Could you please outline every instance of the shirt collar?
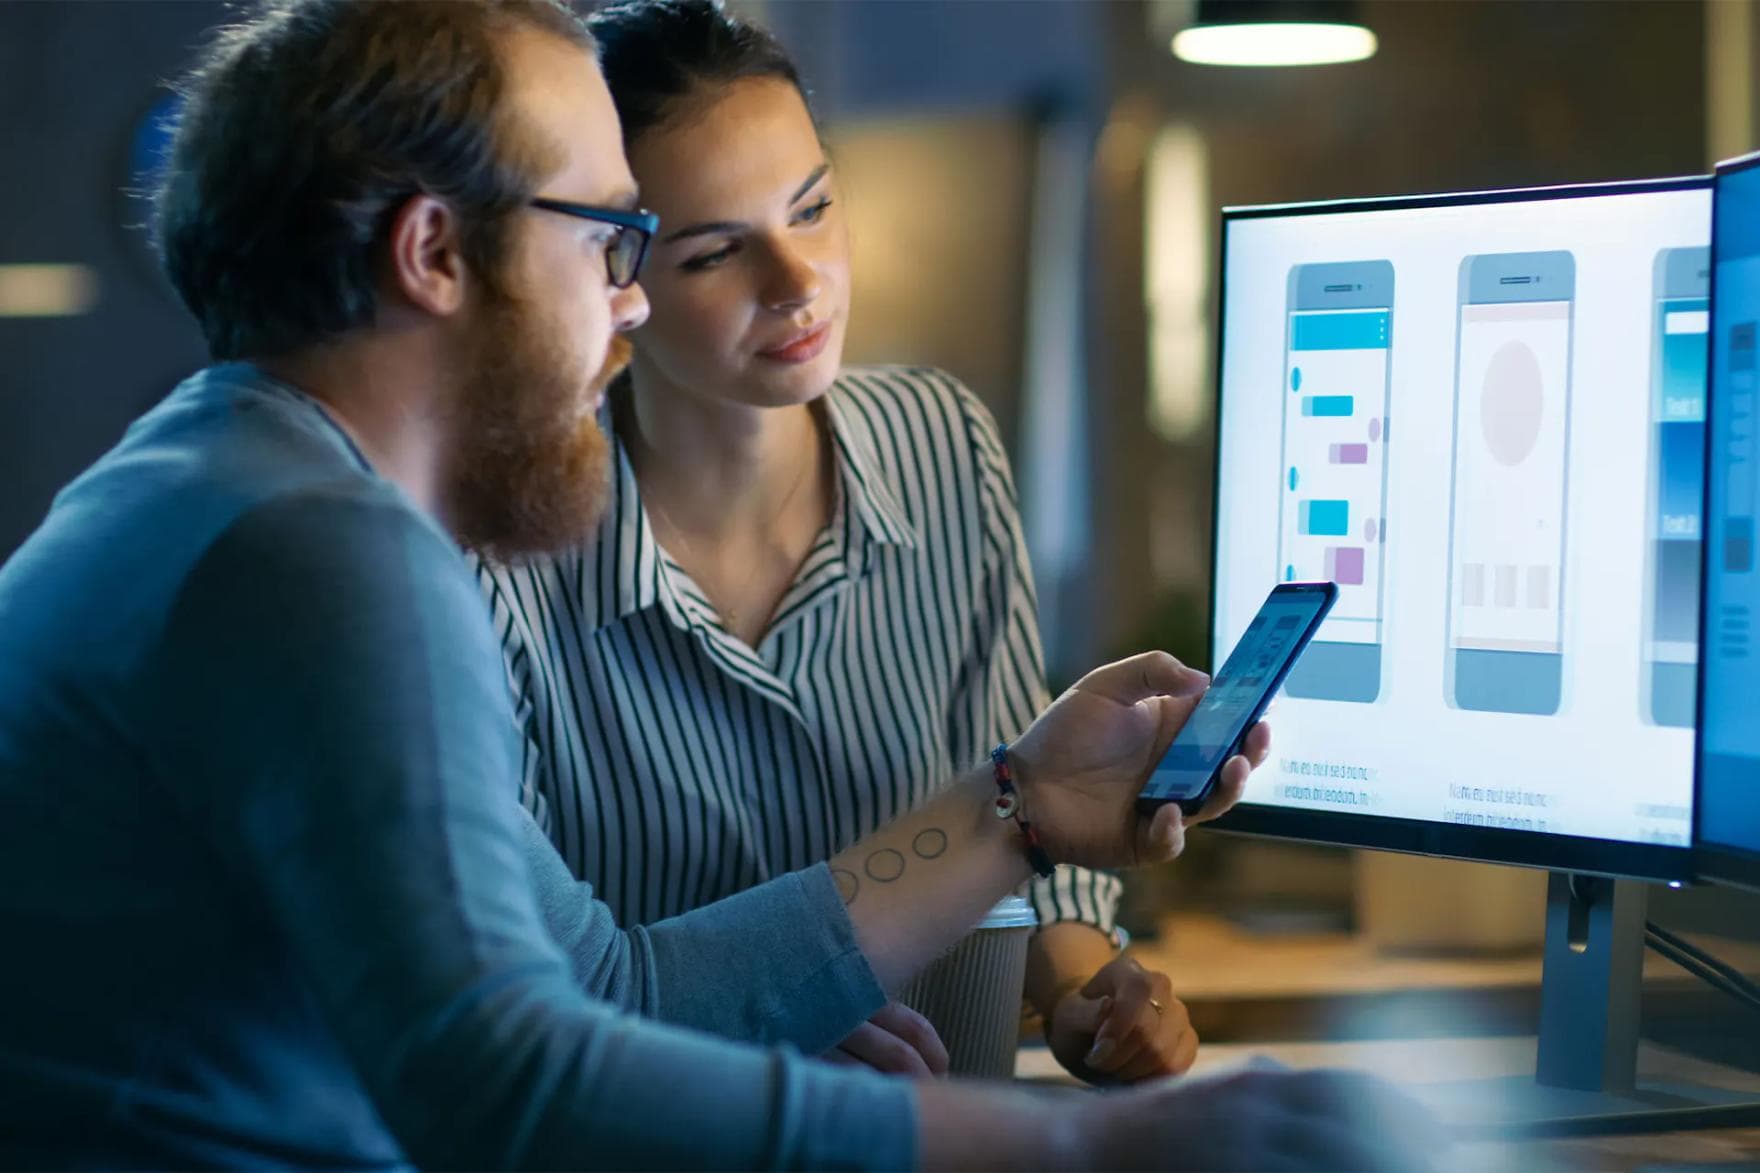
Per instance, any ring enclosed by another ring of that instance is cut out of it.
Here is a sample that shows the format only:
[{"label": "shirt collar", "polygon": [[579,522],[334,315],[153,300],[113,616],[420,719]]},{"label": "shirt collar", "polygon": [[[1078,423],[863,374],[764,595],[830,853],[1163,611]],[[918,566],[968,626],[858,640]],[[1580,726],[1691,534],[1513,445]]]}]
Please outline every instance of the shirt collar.
[{"label": "shirt collar", "polygon": [[872,438],[865,424],[854,416],[839,387],[835,386],[825,400],[843,490],[869,538],[878,543],[915,549],[918,539],[916,531],[901,505],[894,487],[879,465]]},{"label": "shirt collar", "polygon": [[[646,514],[628,450],[611,429],[608,409],[602,421],[612,436],[611,498],[588,560],[591,569],[584,584],[590,597],[582,600],[582,618],[598,629],[657,605],[680,627],[691,626],[691,602],[683,597]],[[837,385],[824,398],[835,453],[841,505],[847,505],[850,522],[846,554],[852,575],[865,574],[874,546],[887,545],[916,549],[918,534],[900,502],[897,490],[881,465],[867,424],[846,403]]]},{"label": "shirt collar", "polygon": [[[601,594],[598,601],[601,626],[654,606],[664,597],[677,608],[676,594],[664,565],[664,557],[645,512],[633,466],[625,447],[611,430],[613,455],[612,496],[599,532],[598,562],[609,573],[613,591],[609,601]],[[610,412],[602,420],[610,432]],[[604,613],[606,601],[613,604],[609,613]]]}]

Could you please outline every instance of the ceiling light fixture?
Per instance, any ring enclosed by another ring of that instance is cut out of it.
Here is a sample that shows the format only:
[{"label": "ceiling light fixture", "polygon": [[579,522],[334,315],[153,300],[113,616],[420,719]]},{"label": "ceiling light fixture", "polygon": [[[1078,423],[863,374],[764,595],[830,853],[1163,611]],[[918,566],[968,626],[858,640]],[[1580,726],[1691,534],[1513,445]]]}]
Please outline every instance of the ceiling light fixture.
[{"label": "ceiling light fixture", "polygon": [[1379,44],[1374,32],[1356,19],[1355,5],[1347,0],[1197,0],[1194,23],[1173,36],[1172,51],[1182,60],[1199,64],[1241,66],[1286,66],[1340,63],[1367,59],[1375,54]]}]

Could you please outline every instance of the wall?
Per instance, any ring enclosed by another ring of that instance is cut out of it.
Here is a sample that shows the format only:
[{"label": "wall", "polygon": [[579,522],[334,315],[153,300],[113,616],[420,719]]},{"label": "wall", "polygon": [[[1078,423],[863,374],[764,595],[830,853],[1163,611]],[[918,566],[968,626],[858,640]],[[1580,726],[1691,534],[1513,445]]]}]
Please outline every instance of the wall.
[{"label": "wall", "polygon": [[141,233],[124,227],[144,217],[140,203],[126,199],[132,127],[164,92],[159,82],[176,75],[200,37],[222,12],[217,4],[167,1],[156,3],[0,4],[0,263],[72,262],[90,265],[98,276],[98,302],[91,313],[65,319],[0,318],[0,557],[6,556],[40,519],[56,489],[118,438],[130,420],[201,362],[205,354],[198,334],[153,265]]}]

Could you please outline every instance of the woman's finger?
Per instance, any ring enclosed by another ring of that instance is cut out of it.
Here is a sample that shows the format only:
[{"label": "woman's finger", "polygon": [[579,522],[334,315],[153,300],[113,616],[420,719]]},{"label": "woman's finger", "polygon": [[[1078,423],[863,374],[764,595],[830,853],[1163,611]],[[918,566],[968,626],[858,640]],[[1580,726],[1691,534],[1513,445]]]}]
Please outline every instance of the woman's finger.
[{"label": "woman's finger", "polygon": [[1171,981],[1164,973],[1143,970],[1142,977],[1148,993],[1147,1006],[1150,1017],[1143,1023],[1145,1038],[1136,1056],[1118,1067],[1112,1074],[1120,1082],[1135,1082],[1143,1079],[1178,1074],[1189,1068],[1196,1055],[1197,1036],[1190,1026],[1189,1011],[1173,992]]},{"label": "woman's finger", "polygon": [[1113,1076],[1130,1067],[1153,1041],[1158,1031],[1161,1015],[1150,1003],[1156,987],[1149,973],[1131,963],[1132,972],[1121,973],[1113,988],[1113,1007],[1096,1032],[1095,1041],[1083,1063],[1095,1073]]}]

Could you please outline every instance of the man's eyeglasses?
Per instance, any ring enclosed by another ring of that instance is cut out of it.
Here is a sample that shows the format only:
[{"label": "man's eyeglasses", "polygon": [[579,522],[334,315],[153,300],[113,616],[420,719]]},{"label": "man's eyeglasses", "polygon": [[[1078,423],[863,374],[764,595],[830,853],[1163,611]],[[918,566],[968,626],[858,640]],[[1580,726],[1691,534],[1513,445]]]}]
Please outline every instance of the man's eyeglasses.
[{"label": "man's eyeglasses", "polygon": [[583,219],[615,225],[618,231],[607,247],[606,256],[609,282],[616,288],[626,288],[635,282],[652,238],[658,232],[659,216],[644,210],[626,210],[571,202],[539,196],[529,201],[533,207]]}]

